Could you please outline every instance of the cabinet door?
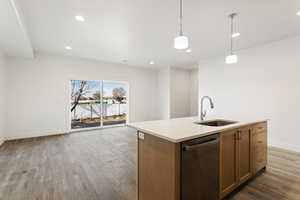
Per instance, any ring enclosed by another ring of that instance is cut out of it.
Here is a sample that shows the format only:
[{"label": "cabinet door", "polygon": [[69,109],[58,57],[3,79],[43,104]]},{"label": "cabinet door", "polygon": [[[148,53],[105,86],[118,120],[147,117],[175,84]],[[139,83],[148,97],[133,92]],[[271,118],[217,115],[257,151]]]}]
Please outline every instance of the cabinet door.
[{"label": "cabinet door", "polygon": [[246,127],[238,130],[238,137],[237,135],[238,141],[238,147],[239,151],[238,152],[239,156],[238,157],[238,161],[239,165],[238,170],[239,184],[243,183],[244,182],[249,178],[251,177],[251,159],[252,161],[251,154],[251,129],[250,127]]},{"label": "cabinet door", "polygon": [[234,190],[238,183],[237,166],[238,166],[237,161],[237,155],[238,157],[237,151],[238,147],[237,140],[237,130],[233,130],[222,133],[220,136],[221,137],[220,142],[220,190],[221,198],[225,196]]}]

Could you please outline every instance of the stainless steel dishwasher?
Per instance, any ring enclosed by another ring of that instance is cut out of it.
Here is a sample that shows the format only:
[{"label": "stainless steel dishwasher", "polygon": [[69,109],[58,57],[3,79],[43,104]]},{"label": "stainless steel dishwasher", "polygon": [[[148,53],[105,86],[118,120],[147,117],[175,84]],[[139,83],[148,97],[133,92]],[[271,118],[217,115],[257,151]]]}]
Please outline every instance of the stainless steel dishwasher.
[{"label": "stainless steel dishwasher", "polygon": [[219,195],[219,134],[203,137],[185,142],[182,143],[181,170],[181,200],[218,200],[219,198],[218,193]]}]

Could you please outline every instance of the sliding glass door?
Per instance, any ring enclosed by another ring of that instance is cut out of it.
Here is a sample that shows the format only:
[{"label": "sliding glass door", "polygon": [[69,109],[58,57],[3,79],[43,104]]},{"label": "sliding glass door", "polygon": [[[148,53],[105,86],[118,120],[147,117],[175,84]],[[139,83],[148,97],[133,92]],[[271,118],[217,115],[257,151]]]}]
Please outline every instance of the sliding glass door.
[{"label": "sliding glass door", "polygon": [[123,82],[101,81],[71,80],[71,104],[70,108],[71,112],[71,130],[94,128],[106,126],[112,126],[126,124],[128,115],[128,106],[127,102],[128,84]]},{"label": "sliding glass door", "polygon": [[126,124],[127,112],[127,92],[128,88],[126,83],[114,82],[103,81],[103,102],[102,106],[103,114],[103,126],[108,126],[115,125]]}]

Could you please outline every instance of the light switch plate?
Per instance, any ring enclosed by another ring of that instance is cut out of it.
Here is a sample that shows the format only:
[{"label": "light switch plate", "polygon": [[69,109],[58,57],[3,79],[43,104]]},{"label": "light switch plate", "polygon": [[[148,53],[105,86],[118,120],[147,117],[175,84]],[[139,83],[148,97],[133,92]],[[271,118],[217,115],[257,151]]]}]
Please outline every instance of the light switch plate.
[{"label": "light switch plate", "polygon": [[144,140],[144,133],[139,132],[138,134],[138,138],[142,140]]}]

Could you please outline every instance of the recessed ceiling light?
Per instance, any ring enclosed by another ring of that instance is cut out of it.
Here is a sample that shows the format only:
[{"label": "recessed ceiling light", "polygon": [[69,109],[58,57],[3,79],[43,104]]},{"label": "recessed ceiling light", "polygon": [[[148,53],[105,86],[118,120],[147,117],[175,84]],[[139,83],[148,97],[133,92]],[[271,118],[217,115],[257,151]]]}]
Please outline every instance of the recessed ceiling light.
[{"label": "recessed ceiling light", "polygon": [[232,37],[235,38],[240,36],[241,34],[238,32],[236,32],[232,34]]},{"label": "recessed ceiling light", "polygon": [[299,12],[298,10],[297,15],[300,16],[300,11]]},{"label": "recessed ceiling light", "polygon": [[193,51],[191,49],[187,49],[186,52],[187,53],[191,53]]},{"label": "recessed ceiling light", "polygon": [[154,65],[156,63],[154,61],[150,61],[150,65]]},{"label": "recessed ceiling light", "polygon": [[75,16],[75,18],[77,21],[84,22],[85,20],[86,19],[82,16],[80,15],[76,15],[78,16]]},{"label": "recessed ceiling light", "polygon": [[65,46],[65,49],[70,50],[73,48],[70,46]]}]

